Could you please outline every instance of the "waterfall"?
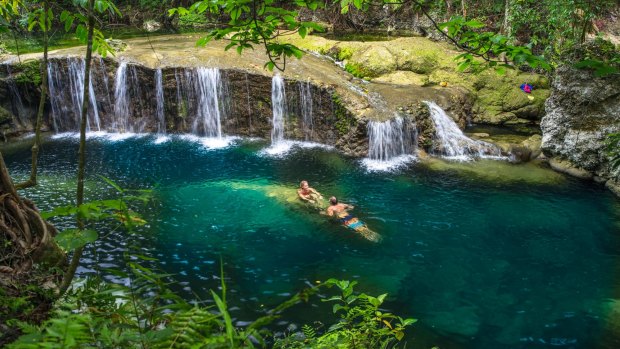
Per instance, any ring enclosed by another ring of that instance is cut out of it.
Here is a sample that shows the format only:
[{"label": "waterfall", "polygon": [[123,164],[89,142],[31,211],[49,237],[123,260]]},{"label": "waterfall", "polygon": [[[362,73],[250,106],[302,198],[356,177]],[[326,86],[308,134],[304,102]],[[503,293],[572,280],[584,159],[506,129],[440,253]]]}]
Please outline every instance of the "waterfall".
[{"label": "waterfall", "polygon": [[485,157],[494,158],[501,157],[501,149],[493,144],[482,141],[473,140],[464,135],[457,125],[446,113],[446,112],[433,102],[425,101],[430,110],[430,115],[435,126],[436,132],[435,138],[433,142],[433,150],[449,158],[460,160],[470,160],[476,157]]},{"label": "waterfall", "polygon": [[155,74],[156,86],[156,111],[158,123],[158,133],[162,134],[166,134],[166,128],[164,110],[164,99],[163,82],[162,69],[157,69]]},{"label": "waterfall", "polygon": [[215,68],[201,68],[196,69],[194,83],[194,93],[196,93],[196,100],[197,106],[196,115],[193,123],[192,130],[193,134],[198,134],[213,138],[222,138],[221,115],[221,98],[222,93],[220,93],[221,82],[219,69]]},{"label": "waterfall", "polygon": [[127,87],[127,62],[121,62],[117,69],[115,80],[114,98],[115,102],[114,107],[115,121],[112,126],[113,129],[120,132],[125,132],[130,131],[129,127],[130,105],[131,102]]},{"label": "waterfall", "polygon": [[6,69],[8,77],[7,81],[8,87],[12,97],[11,102],[12,110],[13,114],[17,116],[20,124],[24,126],[29,124],[27,112],[24,106],[23,101],[13,77],[11,68],[9,64],[3,65],[7,68]]},{"label": "waterfall", "polygon": [[[85,61],[80,58],[70,58],[66,60],[68,69],[64,72],[61,61],[50,61],[48,65],[48,85],[52,110],[52,115],[55,131],[77,130],[79,126],[80,121],[82,102],[84,91],[84,81]],[[93,87],[93,74],[91,74],[89,81],[89,113],[86,127],[88,131],[96,130],[100,132],[101,126],[97,102],[96,93]]]},{"label": "waterfall", "polygon": [[252,109],[250,99],[250,89],[249,84],[248,73],[245,73],[246,88],[247,98],[248,118],[248,124],[250,135],[252,132]]},{"label": "waterfall", "polygon": [[371,121],[367,124],[369,139],[369,159],[385,162],[402,155],[413,155],[415,148],[415,144],[416,134],[415,127],[412,127],[400,117],[395,118],[384,122]]},{"label": "waterfall", "polygon": [[287,115],[286,100],[284,80],[280,75],[274,75],[272,82],[272,94],[273,128],[271,134],[272,145],[284,141],[284,132],[285,116]]},{"label": "waterfall", "polygon": [[303,82],[299,81],[300,107],[302,117],[305,140],[308,141],[312,139],[313,131],[313,103],[311,91],[311,86],[310,81]]}]

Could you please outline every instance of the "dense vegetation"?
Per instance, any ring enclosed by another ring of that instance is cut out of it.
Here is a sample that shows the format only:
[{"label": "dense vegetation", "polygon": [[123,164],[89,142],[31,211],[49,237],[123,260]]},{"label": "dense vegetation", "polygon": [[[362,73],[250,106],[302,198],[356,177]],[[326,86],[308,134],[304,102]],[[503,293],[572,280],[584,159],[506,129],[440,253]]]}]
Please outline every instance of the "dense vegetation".
[{"label": "dense vegetation", "polygon": [[[89,91],[85,84],[76,204],[54,210],[53,214],[75,216],[75,228],[55,235],[56,242],[73,255],[70,266],[55,263],[51,280],[52,286],[44,288],[35,285],[41,281],[41,269],[23,262],[30,259],[34,251],[48,248],[50,230],[27,202],[16,193],[0,156],[0,169],[3,175],[0,185],[6,230],[3,252],[13,257],[0,278],[0,317],[13,319],[1,328],[7,332],[0,342],[14,339],[20,329],[25,335],[12,345],[16,348],[94,347],[251,347],[272,346],[280,348],[364,348],[395,347],[404,336],[404,328],[414,322],[379,310],[386,295],[375,297],[353,292],[354,283],[334,280],[302,292],[243,329],[234,328],[227,307],[225,282],[220,294],[212,292],[215,308],[192,305],[171,292],[167,285],[173,279],[131,261],[132,251],[127,251],[128,272],[118,271],[133,281],[130,286],[112,285],[97,279],[82,280],[70,288],[83,247],[98,237],[89,226],[94,221],[116,224],[130,233],[141,218],[130,210],[129,201],[147,200],[141,194],[133,194],[115,186],[121,199],[85,203],[83,196],[85,157],[85,129]],[[458,68],[476,70],[484,68],[550,70],[568,60],[584,68],[593,69],[600,75],[617,74],[620,61],[617,49],[599,37],[596,41],[601,49],[582,49],[581,45],[605,24],[606,16],[617,5],[615,1],[555,0],[414,1],[340,0],[331,2],[311,0],[285,1],[210,1],[152,0],[124,1],[92,0],[68,1],[0,0],[0,30],[3,34],[0,50],[19,51],[19,37],[32,32],[36,47],[47,53],[49,39],[68,31],[88,47],[85,82],[88,78],[90,61],[93,50],[103,55],[113,51],[105,39],[106,33],[119,26],[133,28],[144,34],[161,26],[163,31],[177,31],[188,27],[208,32],[198,43],[203,45],[213,39],[227,39],[239,51],[262,46],[269,54],[268,68],[286,69],[286,58],[303,56],[303,52],[293,45],[277,42],[278,36],[290,32],[304,37],[312,32],[337,31],[408,30],[440,37],[452,43],[462,51]],[[337,294],[324,300],[334,302],[333,313],[338,316],[331,327],[319,329],[307,326],[300,332],[284,338],[273,338],[264,328],[284,310],[329,287],[337,289]],[[33,148],[32,177],[17,187],[37,186],[36,173],[40,137],[38,131]],[[41,98],[38,126],[43,112],[47,84],[46,56],[41,65]],[[609,150],[617,156],[618,138],[611,138]],[[44,319],[49,309],[36,304],[52,304],[50,319]],[[567,54],[576,50],[583,54],[573,56]],[[49,262],[48,256],[34,261]],[[15,38],[13,45],[6,39]]]}]

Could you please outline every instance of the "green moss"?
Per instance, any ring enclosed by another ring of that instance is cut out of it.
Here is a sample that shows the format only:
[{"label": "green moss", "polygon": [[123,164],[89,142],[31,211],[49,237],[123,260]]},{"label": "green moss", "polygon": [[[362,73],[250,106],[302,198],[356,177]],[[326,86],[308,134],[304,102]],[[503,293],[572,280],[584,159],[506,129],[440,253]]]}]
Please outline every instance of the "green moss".
[{"label": "green moss", "polygon": [[502,109],[505,111],[511,111],[519,109],[524,107],[531,103],[529,99],[528,100],[528,95],[521,90],[517,85],[512,87],[504,87],[501,92],[502,94]]},{"label": "green moss", "polygon": [[336,58],[341,61],[346,60],[351,58],[354,52],[353,48],[344,46],[346,47],[341,47],[338,53]]},{"label": "green moss", "polygon": [[12,119],[12,114],[7,110],[0,106],[0,125],[10,122]]},{"label": "green moss", "polygon": [[351,63],[347,63],[345,66],[345,70],[354,76],[360,78],[366,78],[364,77],[370,76],[368,72],[364,70],[363,66],[361,66],[357,64]]},{"label": "green moss", "polygon": [[20,63],[16,64],[13,68],[15,73],[15,81],[18,83],[33,84],[37,86],[41,85],[40,60],[30,60]]},{"label": "green moss", "polygon": [[334,93],[332,96],[332,100],[334,104],[334,115],[336,119],[335,126],[340,136],[344,136],[345,134],[349,133],[351,127],[355,125],[356,120],[347,110],[343,105],[341,98],[338,94]]}]

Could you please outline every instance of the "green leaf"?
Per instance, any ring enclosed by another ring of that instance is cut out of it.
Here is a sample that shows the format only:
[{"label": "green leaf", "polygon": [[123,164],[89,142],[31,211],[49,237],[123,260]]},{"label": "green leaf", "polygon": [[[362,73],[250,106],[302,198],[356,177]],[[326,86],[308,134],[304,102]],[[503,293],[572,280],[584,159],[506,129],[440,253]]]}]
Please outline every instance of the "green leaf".
[{"label": "green leaf", "polygon": [[[118,185],[113,181],[105,176],[99,175],[100,178],[115,189],[120,193],[124,193],[124,190]],[[103,34],[102,35],[103,37]]]},{"label": "green leaf", "polygon": [[69,229],[59,233],[55,238],[56,241],[61,248],[67,252],[72,251],[87,244],[95,241],[98,239],[98,235],[96,231],[92,230]]}]

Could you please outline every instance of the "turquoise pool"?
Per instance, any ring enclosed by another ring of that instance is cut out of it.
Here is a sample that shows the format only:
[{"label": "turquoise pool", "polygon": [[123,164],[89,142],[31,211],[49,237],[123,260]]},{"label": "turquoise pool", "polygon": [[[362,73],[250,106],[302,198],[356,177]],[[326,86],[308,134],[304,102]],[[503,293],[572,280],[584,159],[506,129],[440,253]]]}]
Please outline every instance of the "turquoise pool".
[{"label": "turquoise pool", "polygon": [[[347,158],[327,148],[294,148],[284,155],[272,156],[262,151],[269,144],[251,140],[234,140],[229,147],[210,149],[195,138],[174,138],[159,143],[153,135],[112,141],[106,138],[89,140],[87,197],[95,198],[111,194],[97,175],[105,176],[128,188],[154,188],[155,201],[139,210],[149,223],[137,237],[114,231],[96,243],[97,255],[91,246],[78,272],[85,275],[97,268],[122,267],[122,251],[129,242],[138,243],[146,254],[159,258],[158,267],[177,276],[179,292],[188,298],[208,298],[208,290],[219,286],[219,257],[223,257],[233,315],[238,326],[256,317],[256,313],[283,300],[309,284],[332,277],[359,281],[359,291],[390,294],[386,307],[400,315],[421,319],[410,331],[408,348],[541,348],[552,347],[575,348],[613,347],[614,337],[607,332],[609,299],[619,298],[617,268],[619,257],[620,201],[601,186],[570,178],[534,165],[512,165],[504,162],[448,163],[436,160],[414,162],[395,172],[371,172],[357,159]],[[27,192],[44,211],[74,198],[77,144],[76,138],[46,140],[40,161],[41,186]],[[354,212],[384,238],[380,244],[368,242],[318,214],[301,208],[295,200],[295,188],[303,178],[325,195],[334,195],[356,206]],[[329,321],[329,309],[318,300],[290,311],[289,321],[276,324],[276,331],[300,324],[308,317]],[[30,167],[28,142],[3,148],[6,163],[14,177],[26,177]],[[110,281],[123,282],[109,274]]]}]

